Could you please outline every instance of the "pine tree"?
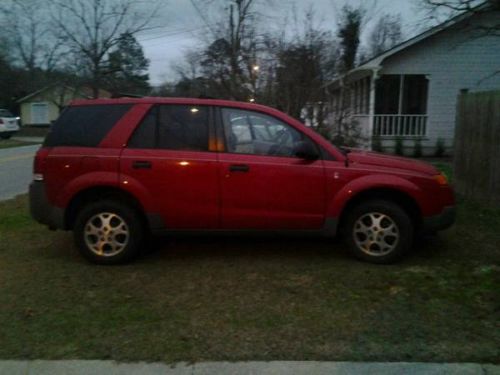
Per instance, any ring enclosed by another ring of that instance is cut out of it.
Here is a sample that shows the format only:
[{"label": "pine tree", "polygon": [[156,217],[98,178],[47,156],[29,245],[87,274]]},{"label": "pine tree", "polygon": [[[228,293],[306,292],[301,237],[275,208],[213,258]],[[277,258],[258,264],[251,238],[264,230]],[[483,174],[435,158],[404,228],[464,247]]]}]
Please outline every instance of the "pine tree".
[{"label": "pine tree", "polygon": [[108,87],[113,96],[117,96],[131,94],[144,95],[148,93],[150,88],[148,83],[149,77],[147,71],[149,64],[149,60],[145,58],[142,47],[133,35],[125,32],[121,36],[116,49],[109,54],[109,74],[107,77]]}]

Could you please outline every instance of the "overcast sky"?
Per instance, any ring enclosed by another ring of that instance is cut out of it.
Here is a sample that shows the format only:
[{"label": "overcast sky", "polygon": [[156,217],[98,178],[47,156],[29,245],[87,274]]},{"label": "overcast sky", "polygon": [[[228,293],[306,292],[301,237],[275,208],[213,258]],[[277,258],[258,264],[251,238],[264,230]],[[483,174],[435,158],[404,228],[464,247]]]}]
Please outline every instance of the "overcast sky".
[{"label": "overcast sky", "polygon": [[[150,61],[150,78],[151,84],[156,85],[176,77],[171,65],[177,63],[182,59],[184,52],[201,44],[201,34],[210,32],[207,27],[217,14],[208,15],[202,19],[190,0],[166,0],[167,4],[163,10],[161,17],[161,21],[165,26],[159,29],[140,35],[138,38],[144,48],[145,54]],[[259,11],[270,18],[266,21],[266,26],[279,24],[286,17],[292,18],[294,6],[299,19],[312,5],[315,12],[317,20],[323,28],[334,30],[336,22],[336,14],[342,7],[344,3],[348,2],[354,5],[362,3],[371,9],[375,6],[375,11],[370,11],[371,18],[375,20],[383,13],[400,14],[402,18],[405,37],[411,36],[421,29],[423,16],[416,5],[419,0],[294,0],[271,0],[271,5],[260,5]],[[365,34],[369,33],[369,24]],[[267,3],[261,0],[260,4]]]}]

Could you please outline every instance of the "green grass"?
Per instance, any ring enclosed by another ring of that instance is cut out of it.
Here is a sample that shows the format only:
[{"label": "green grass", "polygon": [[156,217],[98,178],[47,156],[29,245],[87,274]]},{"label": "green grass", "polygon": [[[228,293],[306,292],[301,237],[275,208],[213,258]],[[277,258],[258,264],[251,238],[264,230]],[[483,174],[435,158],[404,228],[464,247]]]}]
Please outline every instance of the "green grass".
[{"label": "green grass", "polygon": [[500,362],[499,298],[500,266],[500,211],[486,210],[467,204],[460,205],[457,225],[436,238],[421,240],[417,250],[400,264],[387,266],[371,265],[355,261],[338,241],[315,239],[277,239],[219,238],[173,239],[159,241],[158,249],[129,265],[109,267],[89,265],[76,253],[70,232],[51,232],[30,220],[27,211],[27,198],[23,196],[0,204],[0,358],[65,358],[163,361],[240,360],[306,360]]},{"label": "green grass", "polygon": [[0,149],[10,148],[15,147],[25,146],[38,144],[40,143],[31,142],[27,142],[10,139],[1,139],[0,137]]}]

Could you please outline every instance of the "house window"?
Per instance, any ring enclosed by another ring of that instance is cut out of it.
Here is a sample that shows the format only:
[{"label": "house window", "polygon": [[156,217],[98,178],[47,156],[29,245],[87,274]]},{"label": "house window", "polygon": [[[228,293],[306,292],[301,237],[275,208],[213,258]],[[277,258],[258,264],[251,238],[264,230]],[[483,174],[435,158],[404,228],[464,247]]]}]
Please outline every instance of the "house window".
[{"label": "house window", "polygon": [[424,75],[384,75],[376,82],[376,93],[375,114],[426,114],[427,106],[428,81]]},{"label": "house window", "polygon": [[425,76],[419,75],[408,75],[404,77],[403,93],[402,102],[402,114],[427,114],[427,103],[428,81]]},{"label": "house window", "polygon": [[376,95],[375,114],[399,114],[399,103],[400,77],[399,75],[385,75],[376,81]]}]

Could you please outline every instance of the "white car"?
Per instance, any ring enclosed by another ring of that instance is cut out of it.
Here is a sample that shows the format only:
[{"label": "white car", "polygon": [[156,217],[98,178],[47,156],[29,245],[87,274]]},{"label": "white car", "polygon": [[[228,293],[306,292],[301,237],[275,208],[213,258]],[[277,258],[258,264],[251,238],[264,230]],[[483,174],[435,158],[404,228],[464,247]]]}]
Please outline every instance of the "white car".
[{"label": "white car", "polygon": [[11,112],[5,109],[0,109],[0,138],[7,139],[11,137],[12,135],[20,130],[19,125],[19,117],[15,117]]}]

